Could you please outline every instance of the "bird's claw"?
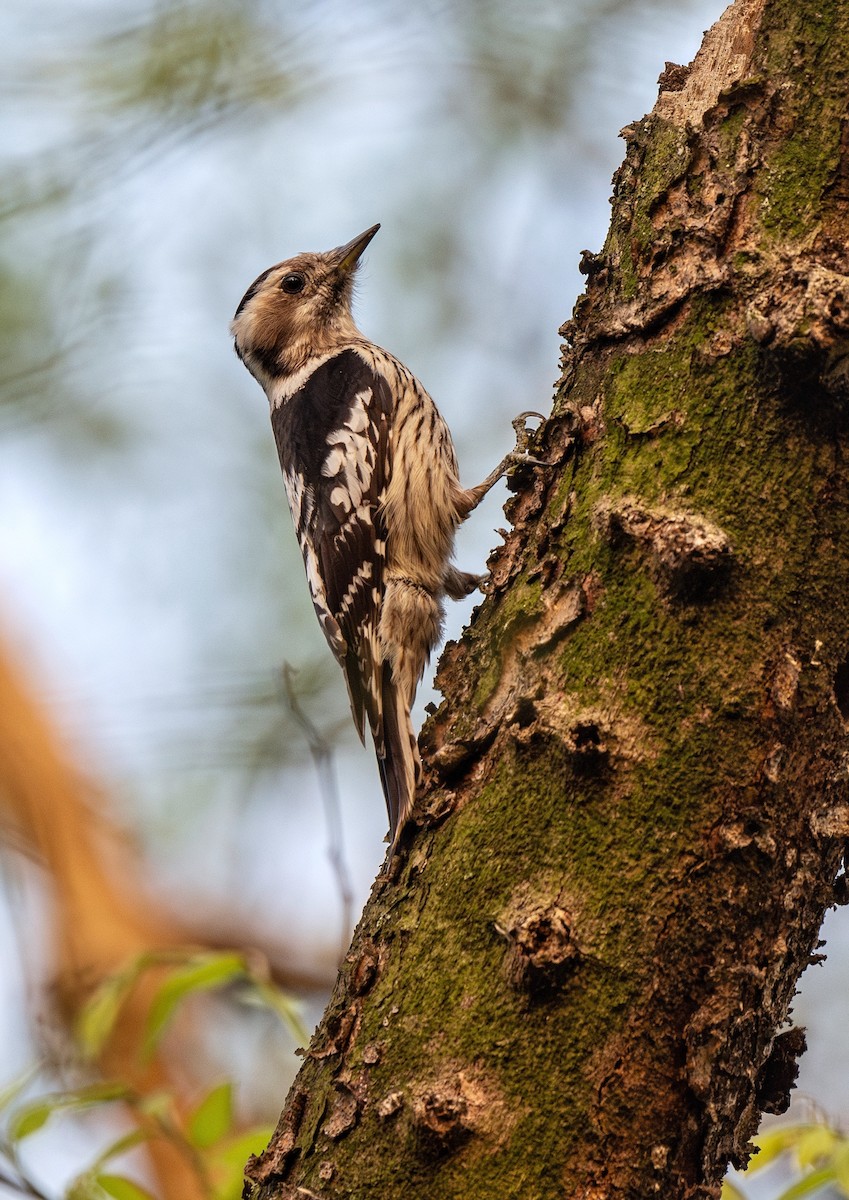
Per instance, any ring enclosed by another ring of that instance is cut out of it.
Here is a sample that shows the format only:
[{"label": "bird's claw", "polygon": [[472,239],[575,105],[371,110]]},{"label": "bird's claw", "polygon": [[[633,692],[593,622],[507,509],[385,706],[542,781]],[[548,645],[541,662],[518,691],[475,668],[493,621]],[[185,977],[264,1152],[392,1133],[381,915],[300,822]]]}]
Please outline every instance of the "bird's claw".
[{"label": "bird's claw", "polygon": [[518,414],[511,423],[516,434],[516,448],[506,457],[509,465],[515,467],[551,467],[557,464],[537,459],[529,455],[528,450],[532,436],[536,431],[527,428],[527,420],[536,419],[542,422],[546,419],[541,413],[531,410],[527,410]]},{"label": "bird's claw", "polygon": [[551,467],[557,464],[545,461],[532,457],[524,451],[517,450],[510,453],[507,457],[508,466],[515,467]]},{"label": "bird's claw", "polygon": [[518,414],[511,423],[516,435],[516,453],[526,454],[532,436],[535,431],[527,429],[527,420],[532,419],[538,419],[541,423],[545,419],[543,415],[532,410],[527,410]]}]

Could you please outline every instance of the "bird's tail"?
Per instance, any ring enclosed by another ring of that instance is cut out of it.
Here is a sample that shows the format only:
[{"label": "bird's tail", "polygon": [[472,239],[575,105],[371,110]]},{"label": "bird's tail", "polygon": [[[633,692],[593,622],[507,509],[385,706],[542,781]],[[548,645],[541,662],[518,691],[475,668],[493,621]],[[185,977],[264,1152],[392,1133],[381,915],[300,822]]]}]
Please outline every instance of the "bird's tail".
[{"label": "bird's tail", "polygon": [[394,852],[412,810],[416,791],[421,772],[421,762],[409,710],[401,689],[393,679],[391,666],[385,662],[383,670],[383,755],[377,746],[377,759],[390,822],[390,855]]}]

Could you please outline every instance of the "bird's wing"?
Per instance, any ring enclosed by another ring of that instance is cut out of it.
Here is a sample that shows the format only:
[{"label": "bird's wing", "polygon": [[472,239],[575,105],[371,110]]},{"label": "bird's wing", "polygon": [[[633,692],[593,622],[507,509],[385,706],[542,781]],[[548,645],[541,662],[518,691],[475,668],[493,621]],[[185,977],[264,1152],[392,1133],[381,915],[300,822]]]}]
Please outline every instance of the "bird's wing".
[{"label": "bird's wing", "polygon": [[383,753],[382,655],[378,638],[386,539],[381,507],[388,477],[392,396],[388,383],[354,351],[348,349],[319,364],[298,391],[272,412],[272,422],[297,536],[303,555],[312,599],[326,638],[344,671],[355,723],[362,739],[367,715],[379,756]]}]

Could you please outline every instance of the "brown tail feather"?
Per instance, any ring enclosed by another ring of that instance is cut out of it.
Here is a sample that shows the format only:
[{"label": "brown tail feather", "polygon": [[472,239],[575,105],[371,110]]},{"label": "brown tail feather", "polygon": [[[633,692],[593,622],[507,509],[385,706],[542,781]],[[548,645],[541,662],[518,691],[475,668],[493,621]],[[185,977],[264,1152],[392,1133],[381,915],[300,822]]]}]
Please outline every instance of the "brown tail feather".
[{"label": "brown tail feather", "polygon": [[391,853],[394,852],[412,810],[421,769],[420,758],[409,712],[397,686],[392,680],[390,666],[385,664],[383,670],[383,724],[384,756],[378,755],[378,763],[390,824]]}]

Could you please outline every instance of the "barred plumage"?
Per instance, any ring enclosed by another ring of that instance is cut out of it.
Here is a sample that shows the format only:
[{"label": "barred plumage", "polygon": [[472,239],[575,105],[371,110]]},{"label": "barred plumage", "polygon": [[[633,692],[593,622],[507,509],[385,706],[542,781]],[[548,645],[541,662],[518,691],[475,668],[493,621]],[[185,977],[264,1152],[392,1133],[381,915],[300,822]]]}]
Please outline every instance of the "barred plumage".
[{"label": "barred plumage", "polygon": [[301,255],[267,270],[248,288],[231,325],[238,355],[266,391],[287,494],[316,612],[327,640],[345,675],[353,718],[362,739],[367,721],[375,746],[389,817],[393,851],[410,815],[421,768],[410,712],[421,675],[441,634],[444,597],[459,598],[477,587],[481,577],[459,571],[450,563],[455,530],[512,462],[535,462],[514,451],[476,489],[461,488],[452,438],[434,403],[417,379],[395,357],[364,339],[351,318],[352,279],[360,256],[380,226],[376,226],[330,253]]}]

